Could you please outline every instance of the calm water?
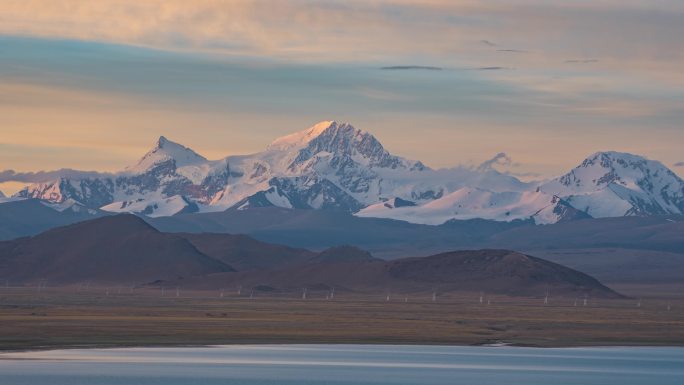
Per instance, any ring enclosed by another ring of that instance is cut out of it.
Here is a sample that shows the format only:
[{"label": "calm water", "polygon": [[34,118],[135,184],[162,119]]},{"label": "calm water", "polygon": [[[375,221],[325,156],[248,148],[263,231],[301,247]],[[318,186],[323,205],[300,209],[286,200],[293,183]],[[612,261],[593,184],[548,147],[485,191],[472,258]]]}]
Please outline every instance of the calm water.
[{"label": "calm water", "polygon": [[144,348],[69,350],[0,354],[0,383],[4,385],[27,384],[71,385],[122,384],[198,384],[280,384],[403,384],[431,385],[435,384],[500,385],[504,384],[545,385],[587,384],[606,385],[617,384],[684,385],[684,348],[603,348],[547,349],[500,347],[386,346],[368,345],[278,345],[274,346],[225,346],[201,348]]}]

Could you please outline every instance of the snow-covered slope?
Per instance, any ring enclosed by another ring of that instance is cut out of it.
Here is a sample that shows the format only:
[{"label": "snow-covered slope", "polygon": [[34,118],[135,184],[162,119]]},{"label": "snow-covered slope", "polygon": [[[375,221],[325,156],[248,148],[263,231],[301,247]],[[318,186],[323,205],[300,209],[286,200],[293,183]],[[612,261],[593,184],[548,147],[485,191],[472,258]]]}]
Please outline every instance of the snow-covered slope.
[{"label": "snow-covered slope", "polygon": [[105,211],[120,213],[127,212],[136,212],[151,217],[169,216],[181,213],[189,213],[197,211],[197,205],[180,195],[153,200],[140,198],[136,200],[122,201],[114,202],[108,205],[103,206],[101,209]]},{"label": "snow-covered slope", "polygon": [[684,181],[661,163],[635,155],[617,152],[598,152],[585,159],[581,164],[568,173],[541,186],[541,191],[561,197],[574,207],[587,213],[594,217],[611,217],[637,215],[684,214]]},{"label": "snow-covered slope", "polygon": [[465,187],[423,205],[418,205],[398,199],[387,202],[375,204],[361,210],[357,215],[364,217],[378,217],[396,219],[417,223],[437,225],[453,219],[460,220],[465,220],[478,218],[501,221],[524,220],[532,219],[538,224],[547,224],[562,221],[577,215],[576,211],[569,208],[557,197],[537,191],[514,192],[516,191],[496,192],[477,188]]},{"label": "snow-covered slope", "polygon": [[71,198],[70,198],[60,202],[55,203],[49,202],[41,202],[46,206],[63,213],[65,212],[82,213],[92,215],[96,215],[98,214],[97,210],[90,208],[85,207],[84,205],[78,202]]},{"label": "snow-covered slope", "polygon": [[684,212],[683,181],[660,163],[629,154],[598,152],[568,174],[540,186],[524,182],[490,168],[460,168],[433,170],[421,163],[390,154],[374,136],[347,123],[324,121],[304,130],[276,139],[264,151],[249,155],[230,156],[216,161],[209,160],[186,147],[161,137],[150,151],[135,164],[112,176],[67,178],[29,186],[15,196],[37,198],[58,206],[95,208],[115,212],[134,212],[152,216],[166,216],[180,213],[216,211],[232,208],[243,210],[255,207],[274,206],[288,208],[341,210],[363,216],[391,218],[429,224],[439,224],[449,220],[479,218],[506,221],[517,219],[531,219],[540,224],[591,216],[643,215]]}]

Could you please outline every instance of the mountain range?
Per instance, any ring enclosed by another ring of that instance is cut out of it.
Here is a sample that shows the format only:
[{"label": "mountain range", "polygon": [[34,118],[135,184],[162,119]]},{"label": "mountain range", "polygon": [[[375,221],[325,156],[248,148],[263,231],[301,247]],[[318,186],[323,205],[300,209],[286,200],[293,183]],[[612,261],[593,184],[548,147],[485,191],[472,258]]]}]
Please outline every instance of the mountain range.
[{"label": "mountain range", "polygon": [[525,182],[489,167],[475,168],[432,169],[419,161],[410,160],[390,154],[374,136],[349,124],[325,121],[305,130],[276,139],[264,151],[249,155],[229,156],[220,160],[209,160],[186,147],[160,136],[153,148],[135,164],[113,175],[73,177],[30,185],[16,194],[14,198],[36,198],[59,210],[99,210],[116,213],[135,213],[154,218],[181,214],[272,207],[342,211],[364,217],[396,219],[421,224],[437,225],[454,220],[484,219],[499,221],[530,221],[536,224],[548,224],[590,218],[684,214],[684,181],[660,162],[627,153],[597,152],[564,175],[544,182]]}]

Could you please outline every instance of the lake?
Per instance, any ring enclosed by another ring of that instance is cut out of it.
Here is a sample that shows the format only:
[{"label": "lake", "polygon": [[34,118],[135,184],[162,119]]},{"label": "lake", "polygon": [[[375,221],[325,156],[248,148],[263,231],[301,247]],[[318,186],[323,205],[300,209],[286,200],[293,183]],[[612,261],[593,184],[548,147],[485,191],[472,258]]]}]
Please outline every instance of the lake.
[{"label": "lake", "polygon": [[532,385],[611,384],[684,385],[684,348],[626,347],[543,349],[539,348],[448,346],[329,345],[236,345],[231,346],[165,348],[75,349],[0,354],[0,384],[7,385],[154,384],[238,384],[245,385],[330,384],[487,385],[516,384]]}]

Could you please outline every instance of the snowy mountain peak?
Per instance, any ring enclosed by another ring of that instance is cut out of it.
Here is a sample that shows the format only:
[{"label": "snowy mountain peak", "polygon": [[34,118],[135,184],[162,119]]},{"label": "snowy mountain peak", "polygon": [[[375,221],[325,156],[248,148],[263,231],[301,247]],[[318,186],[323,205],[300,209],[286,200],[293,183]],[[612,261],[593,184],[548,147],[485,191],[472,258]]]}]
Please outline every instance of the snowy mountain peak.
[{"label": "snowy mountain peak", "polygon": [[420,162],[412,161],[392,155],[386,150],[376,137],[365,131],[356,128],[350,124],[332,121],[320,123],[310,129],[307,138],[306,145],[301,147],[298,155],[290,167],[290,170],[320,155],[329,156],[330,165],[336,169],[347,168],[354,164],[366,167],[373,167],[397,169],[423,170],[427,168]]},{"label": "snowy mountain peak", "polygon": [[603,168],[613,168],[617,165],[622,165],[623,167],[629,164],[633,165],[638,164],[642,164],[649,162],[647,158],[641,156],[623,152],[611,151],[601,151],[593,154],[586,158],[577,168],[586,168],[595,166],[599,166]]},{"label": "snowy mountain peak", "polygon": [[208,160],[189,148],[175,142],[168,140],[165,136],[160,136],[154,148],[144,155],[136,165],[126,168],[126,172],[137,173],[143,173],[160,164],[170,161],[174,161],[177,168],[204,163]]},{"label": "snowy mountain peak", "polygon": [[604,217],[630,215],[684,214],[684,181],[660,162],[647,159],[641,156],[620,152],[608,151],[594,153],[568,173],[541,186],[542,191],[562,197],[574,207],[596,217]]},{"label": "snowy mountain peak", "polygon": [[332,126],[336,126],[338,122],[332,121],[322,121],[307,129],[275,139],[268,147],[268,150],[274,150],[281,151],[304,147],[312,140],[317,137],[326,130]]},{"label": "snowy mountain peak", "polygon": [[631,189],[638,188],[653,190],[656,180],[665,184],[660,186],[666,188],[672,184],[680,184],[684,183],[680,178],[660,162],[647,159],[641,156],[632,154],[612,151],[594,153],[568,173],[558,178],[558,183],[575,192],[584,192],[601,190],[612,184],[620,185]]},{"label": "snowy mountain peak", "polygon": [[160,136],[157,142],[157,148],[162,148],[168,141],[168,140],[164,135]]}]

